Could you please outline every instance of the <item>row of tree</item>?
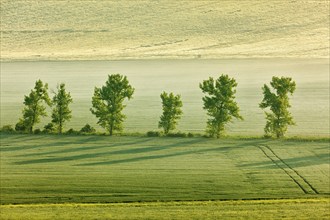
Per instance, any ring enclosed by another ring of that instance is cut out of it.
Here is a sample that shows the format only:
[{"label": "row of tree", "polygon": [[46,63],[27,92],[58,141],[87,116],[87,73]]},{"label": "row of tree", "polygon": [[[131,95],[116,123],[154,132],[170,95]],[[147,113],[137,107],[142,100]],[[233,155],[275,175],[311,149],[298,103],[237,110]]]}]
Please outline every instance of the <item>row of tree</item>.
[{"label": "row of tree", "polygon": [[[28,96],[24,96],[24,103],[23,116],[16,125],[15,129],[20,131],[33,132],[33,127],[40,121],[40,117],[46,116],[46,109],[45,105],[52,107],[51,122],[48,126],[55,128],[58,133],[62,133],[64,124],[72,118],[72,112],[68,106],[73,102],[70,94],[66,91],[64,82],[59,85],[52,99],[49,98],[48,91],[48,84],[38,80]],[[203,108],[207,111],[208,118],[206,131],[209,136],[218,138],[224,133],[226,124],[234,118],[243,120],[235,98],[237,83],[235,79],[231,78],[227,75],[221,75],[218,79],[210,78],[200,83],[199,87],[205,95],[203,99],[204,104]],[[99,88],[95,87],[92,99],[92,107],[90,110],[98,119],[97,123],[108,131],[111,136],[116,131],[121,132],[123,128],[122,124],[126,117],[122,112],[125,107],[124,100],[133,98],[134,89],[129,83],[127,77],[119,74],[109,75],[105,85]],[[288,109],[290,106],[288,94],[292,95],[295,90],[296,86],[295,82],[289,77],[273,77],[270,83],[271,88],[265,84],[262,89],[264,97],[259,106],[263,109],[270,108],[271,112],[265,112],[267,121],[264,131],[267,136],[283,137],[289,125],[293,125],[294,121]],[[163,92],[160,96],[162,103],[162,108],[163,112],[158,123],[158,127],[163,129],[165,135],[176,128],[178,121],[183,114],[181,96],[172,93]]]},{"label": "row of tree", "polygon": [[63,129],[64,123],[72,118],[72,112],[69,108],[69,104],[73,102],[70,93],[66,92],[65,86],[64,82],[58,86],[53,98],[51,100],[48,93],[48,83],[44,84],[41,80],[37,80],[35,84],[34,90],[31,90],[30,94],[24,97],[24,105],[22,118],[20,118],[18,123],[16,124],[15,129],[19,131],[26,131],[32,133],[35,125],[40,122],[40,117],[47,116],[45,104],[52,107],[52,112],[51,117],[53,121],[44,128],[52,130],[55,124],[58,133],[62,133]]}]

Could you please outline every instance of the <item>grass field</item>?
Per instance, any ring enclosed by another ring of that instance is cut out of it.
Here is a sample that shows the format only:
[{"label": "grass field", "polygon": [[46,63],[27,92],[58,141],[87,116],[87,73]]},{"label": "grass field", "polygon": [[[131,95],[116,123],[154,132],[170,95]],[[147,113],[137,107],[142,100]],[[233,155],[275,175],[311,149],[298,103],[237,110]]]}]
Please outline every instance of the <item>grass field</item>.
[{"label": "grass field", "polygon": [[67,219],[121,219],[125,220],[136,219],[196,219],[204,219],[208,220],[219,219],[297,219],[301,220],[308,219],[330,219],[330,213],[329,211],[330,203],[329,199],[288,199],[283,200],[238,201],[194,202],[137,203],[101,204],[67,204],[35,205],[7,205],[1,206],[0,218],[3,220],[15,219],[28,219],[32,220],[37,219],[51,220],[56,219],[62,220]]},{"label": "grass field", "polygon": [[[72,121],[67,124],[66,129],[73,128],[78,130],[88,122],[101,132],[89,110],[94,87],[103,85],[108,74],[118,73],[127,75],[136,92],[124,111],[128,119],[124,122],[125,132],[130,134],[156,130],[161,109],[159,94],[164,91],[182,94],[184,114],[177,130],[201,134],[205,128],[206,115],[202,108],[202,94],[198,87],[199,83],[210,76],[217,77],[221,74],[228,74],[238,81],[237,98],[244,121],[229,123],[226,129],[230,137],[219,140],[200,137],[180,138],[133,136],[80,136],[1,134],[0,153],[0,219],[244,219],[330,219],[329,72],[329,2],[325,0],[281,1],[219,1],[115,1],[75,0],[69,1],[1,0],[0,15],[1,127],[6,124],[15,125],[21,115],[23,98],[33,87],[35,81],[40,79],[49,84],[51,94],[58,83],[65,82],[74,99]],[[298,126],[288,128],[289,139],[277,140],[251,137],[261,137],[265,122],[264,113],[257,107],[262,98],[261,87],[270,81],[272,76],[288,76],[297,82],[297,90],[291,100],[291,111]],[[50,121],[49,117],[43,119],[35,128],[41,128]]]},{"label": "grass field", "polygon": [[[142,219],[233,219],[328,219],[330,202],[329,197],[330,191],[329,144],[328,140],[317,140],[311,141],[297,140],[231,139],[218,140],[202,138],[170,138],[83,136],[29,135],[12,135],[1,133],[1,176],[0,181],[1,219]],[[219,201],[217,200],[237,200],[245,201]]]},{"label": "grass field", "polygon": [[59,1],[55,0],[39,1],[23,0],[17,1],[1,0],[1,60],[8,60],[103,60],[115,59],[204,58],[223,58],[282,57],[329,58],[329,4],[328,0],[304,1],[261,1],[255,0],[243,1],[238,4],[234,1],[120,1],[87,1],[83,0],[67,1]]},{"label": "grass field", "polygon": [[203,138],[158,138],[117,136],[113,137],[99,136],[15,135],[1,133],[1,176],[0,181],[1,219],[202,219],[294,219],[328,219],[330,214],[329,140],[309,140],[229,139],[219,140]]},{"label": "grass field", "polygon": [[282,198],[328,197],[330,192],[329,173],[329,141],[304,142],[300,141],[282,141],[258,139],[246,140],[237,140],[233,139],[217,140],[202,138],[164,138],[85,136],[59,136],[1,135],[1,204],[48,203],[95,203],[114,202],[195,200]]}]

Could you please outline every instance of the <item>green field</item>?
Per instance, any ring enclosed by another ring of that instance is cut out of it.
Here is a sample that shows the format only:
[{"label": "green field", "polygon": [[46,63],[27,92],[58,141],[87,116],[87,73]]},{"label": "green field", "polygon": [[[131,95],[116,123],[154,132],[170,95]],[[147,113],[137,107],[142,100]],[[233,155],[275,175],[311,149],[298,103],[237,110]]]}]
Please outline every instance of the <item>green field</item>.
[{"label": "green field", "polygon": [[[1,133],[1,219],[94,219],[201,219],[227,218],[248,219],[259,218],[276,219],[280,218],[329,219],[330,192],[329,139],[301,140],[242,139],[228,138],[221,140],[202,138],[161,138],[122,136],[68,136],[46,135],[15,135]],[[222,200],[247,200],[245,201],[220,201]]]},{"label": "green field", "polygon": [[283,200],[237,201],[229,201],[187,202],[167,202],[161,203],[157,202],[147,203],[140,203],[98,204],[67,204],[35,205],[9,205],[1,206],[0,218],[3,220],[16,219],[28,219],[32,220],[37,219],[52,220],[57,219],[61,220],[68,219],[121,219],[125,220],[138,219],[198,219],[207,219],[211,220],[216,219],[297,219],[301,220],[308,219],[330,219],[330,214],[329,209],[330,203],[330,199],[286,199]]},{"label": "green field", "polygon": [[[24,95],[28,94],[38,79],[49,84],[49,93],[52,97],[57,84],[64,83],[72,96],[72,120],[65,124],[65,131],[71,128],[79,130],[87,123],[96,128],[97,135],[67,135],[0,133],[0,219],[165,219],[330,219],[330,155],[329,128],[330,124],[329,85],[329,0],[283,1],[274,0],[224,1],[143,1],[73,0],[67,1],[1,0],[0,15],[0,79],[1,83],[0,116],[0,127],[7,125],[15,126],[22,114]],[[236,100],[244,120],[226,124],[226,136],[222,139],[203,138],[208,114],[203,110],[202,95],[198,84],[209,77],[218,77],[222,74],[227,74],[238,82]],[[135,91],[123,112],[127,117],[123,123],[125,133],[111,137],[103,135],[103,131],[90,111],[94,88],[104,85],[108,75],[117,73],[127,76]],[[259,108],[262,97],[262,86],[270,82],[273,76],[292,77],[298,86],[290,101],[290,111],[297,125],[289,127],[286,139],[261,139],[266,121],[264,111]],[[183,102],[183,115],[175,132],[191,133],[190,138],[150,137],[141,134],[156,130],[161,112],[160,94],[164,91],[180,94]],[[48,114],[33,128],[42,130],[51,120]]]},{"label": "green field", "polygon": [[260,139],[242,140],[229,139],[221,140],[216,140],[204,138],[158,138],[136,137],[77,136],[19,135],[1,135],[1,204],[48,203],[82,203],[152,201],[242,199],[324,197],[329,195],[329,141],[304,142],[300,141],[281,141]]}]

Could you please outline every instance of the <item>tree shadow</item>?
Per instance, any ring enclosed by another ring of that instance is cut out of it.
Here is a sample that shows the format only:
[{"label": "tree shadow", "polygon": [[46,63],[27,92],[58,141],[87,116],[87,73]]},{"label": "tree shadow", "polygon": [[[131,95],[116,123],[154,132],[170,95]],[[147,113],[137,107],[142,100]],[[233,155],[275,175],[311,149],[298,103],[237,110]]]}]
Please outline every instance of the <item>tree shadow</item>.
[{"label": "tree shadow", "polygon": [[[86,159],[112,155],[133,154],[144,153],[158,151],[168,149],[174,147],[180,147],[185,146],[203,141],[203,139],[193,139],[193,140],[182,142],[167,145],[163,146],[155,146],[139,148],[126,149],[122,150],[112,151],[93,153],[83,154],[70,156],[54,157],[53,158],[51,154],[48,158],[35,159],[33,160],[26,160],[13,163],[19,165],[29,164],[48,163],[57,162],[70,161]],[[96,146],[99,148],[105,148],[109,146],[107,145],[103,146]],[[118,145],[113,144],[116,146],[125,145],[125,143],[121,143],[123,144],[116,144]],[[135,142],[130,142],[129,145],[133,145],[137,143]],[[144,141],[152,140],[149,138]]]},{"label": "tree shadow", "polygon": [[[68,148],[52,151],[45,152],[41,152],[26,154],[17,155],[16,157],[29,157],[49,155],[57,154],[70,153],[85,151],[92,150],[98,150],[103,148],[107,148],[107,149],[115,147],[123,146],[127,146],[137,144],[145,143],[150,141],[152,139],[148,138],[144,138],[140,140],[130,141],[132,142],[126,142],[112,143],[108,145],[103,145],[89,146],[85,146],[74,148]],[[73,144],[81,146],[80,145],[82,144],[76,143]],[[54,146],[59,146],[56,144],[54,144]],[[64,143],[60,144],[63,145],[63,144]]]},{"label": "tree shadow", "polygon": [[209,152],[214,151],[225,151],[229,149],[231,147],[223,147],[219,148],[210,148],[202,150],[193,150],[181,152],[171,153],[169,154],[153,155],[138,157],[131,158],[118,160],[106,161],[103,162],[87,163],[75,165],[78,166],[89,166],[106,165],[110,165],[126,163],[136,162],[148,160],[157,159],[174,157],[178,156],[182,156],[192,154]]},{"label": "tree shadow", "polygon": [[[103,140],[107,140],[108,137],[110,141],[112,137],[106,136],[107,137],[99,136],[77,136],[55,135],[24,135],[19,141],[12,143],[14,144],[18,142],[21,143],[28,143],[30,144],[28,145],[14,146],[10,146],[11,144],[9,146],[1,147],[0,149],[2,152],[13,151],[29,150],[32,149],[43,148],[59,146],[73,143],[75,144],[79,144],[97,141],[100,141],[100,137]],[[63,141],[54,141],[54,138],[58,139],[59,138],[63,139],[61,140]],[[28,142],[34,140],[38,142],[38,143],[30,143]],[[46,141],[41,143],[40,143],[42,139]],[[71,139],[74,138],[74,140]],[[49,141],[49,143],[46,142]]]},{"label": "tree shadow", "polygon": [[[281,158],[282,160],[293,168],[305,167],[310,166],[325,164],[329,164],[330,155],[328,154],[320,154],[316,156],[292,157],[294,158],[285,159]],[[270,160],[268,161],[258,162],[239,165],[239,167],[256,167],[266,169],[277,169],[278,167]],[[280,160],[276,158],[275,162],[280,162]]]},{"label": "tree shadow", "polygon": [[[210,147],[199,150],[191,150],[180,152],[176,152],[168,154],[158,155],[150,155],[119,160],[114,160],[110,161],[81,164],[79,165],[100,165],[124,163],[138,161],[153,159],[170,157],[190,154],[195,153],[202,153],[212,151],[217,151],[222,152],[244,147],[249,147],[267,142],[266,140],[242,141],[243,143],[239,144],[227,143],[222,143],[222,140],[209,139],[201,138],[191,138],[185,141],[178,142],[177,139],[184,140],[181,138],[170,138],[175,142],[170,144],[164,145],[159,145],[152,142],[152,145],[141,147],[136,147],[129,149],[123,149],[112,151],[106,151],[67,156],[58,156],[56,157],[51,154],[68,153],[79,152],[82,150],[87,150],[100,149],[119,146],[133,145],[138,144],[136,140],[130,142],[120,143],[120,142],[109,145],[103,145],[65,149],[49,152],[45,152],[30,154],[28,156],[40,156],[44,155],[47,156],[46,158],[34,159],[15,162],[13,164],[21,165],[32,164],[52,163],[57,162],[73,161],[101,157],[119,155],[137,154],[146,153],[153,153],[174,148],[182,151],[186,147],[192,147],[192,145],[202,143],[209,143],[214,146],[214,142],[219,143],[222,147]],[[140,140],[139,144],[155,139],[153,138],[144,138]],[[224,144],[231,145],[230,147],[225,147]],[[155,140],[161,140],[160,138]],[[25,156],[27,155],[21,155],[21,156]],[[54,143],[50,145],[54,145]]]},{"label": "tree shadow", "polygon": [[[226,152],[230,151],[239,147],[251,147],[254,145],[251,143],[248,144],[244,143],[245,144],[235,145],[228,147],[222,146],[224,147],[218,147],[214,148],[214,147],[197,150],[190,150],[172,153],[167,154],[155,155],[150,155],[139,157],[130,158],[117,160],[106,161],[90,163],[79,164],[75,166],[87,166],[106,165],[110,165],[127,163],[143,161],[156,159],[167,158],[171,157],[188,155],[193,154],[197,154],[209,152]],[[160,148],[165,149],[170,149],[166,146],[163,146]],[[177,145],[175,143],[173,147]],[[259,143],[260,145],[260,141],[256,142]],[[255,145],[257,143],[255,142],[254,142]],[[172,145],[169,146],[172,147]]]}]

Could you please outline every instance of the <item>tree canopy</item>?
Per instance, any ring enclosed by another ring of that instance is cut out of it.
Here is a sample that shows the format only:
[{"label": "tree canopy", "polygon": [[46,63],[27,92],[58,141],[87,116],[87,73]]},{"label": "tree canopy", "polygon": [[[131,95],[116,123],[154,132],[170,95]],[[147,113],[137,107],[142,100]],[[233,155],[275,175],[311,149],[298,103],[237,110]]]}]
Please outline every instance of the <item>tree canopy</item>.
[{"label": "tree canopy", "polygon": [[35,82],[35,86],[33,90],[31,90],[30,94],[24,97],[24,102],[23,102],[25,106],[22,112],[23,114],[23,118],[21,118],[18,124],[20,126],[21,130],[25,130],[31,133],[33,132],[33,129],[34,125],[40,122],[40,117],[42,117],[47,116],[45,104],[49,106],[51,106],[51,101],[48,94],[48,84],[43,84],[42,80],[38,80]]},{"label": "tree canopy", "polygon": [[243,119],[239,112],[239,108],[235,100],[235,96],[237,84],[235,79],[223,74],[219,78],[215,80],[211,77],[207,80],[205,80],[199,85],[203,93],[208,94],[202,98],[204,105],[203,109],[207,110],[207,114],[211,117],[207,120],[207,127],[206,131],[211,137],[215,137],[219,138],[223,133],[225,129],[225,125],[232,120],[233,117],[239,119]]},{"label": "tree canopy", "polygon": [[70,93],[66,93],[65,85],[66,84],[62,83],[57,87],[57,91],[55,94],[53,98],[53,102],[54,106],[52,113],[52,122],[56,125],[58,132],[58,133],[62,133],[63,129],[64,123],[72,118],[72,112],[69,108],[69,104],[73,102]]},{"label": "tree canopy", "polygon": [[163,114],[161,115],[158,127],[164,129],[164,133],[166,134],[170,133],[168,132],[175,129],[177,124],[177,120],[181,118],[181,116],[183,113],[181,109],[182,105],[183,106],[180,95],[175,95],[172,93],[168,93],[164,92],[160,95],[162,102],[162,104]]},{"label": "tree canopy", "polygon": [[109,134],[112,135],[114,131],[122,131],[122,123],[126,117],[121,111],[126,107],[123,103],[125,99],[131,99],[134,93],[134,89],[129,83],[126,76],[123,76],[119,74],[115,74],[109,75],[105,85],[100,88],[95,87],[94,91],[94,95],[92,98],[92,103],[93,107],[89,110],[98,118],[98,124],[104,128],[108,130]]},{"label": "tree canopy", "polygon": [[291,114],[288,110],[291,106],[289,102],[289,98],[288,94],[293,94],[296,88],[296,84],[291,78],[287,77],[273,77],[270,83],[271,87],[273,88],[274,92],[272,92],[270,87],[265,84],[262,89],[264,97],[261,103],[259,104],[260,108],[264,109],[269,107],[272,113],[265,112],[267,121],[264,130],[266,135],[269,136],[274,135],[278,138],[283,137],[289,125],[294,125],[295,123]]}]

